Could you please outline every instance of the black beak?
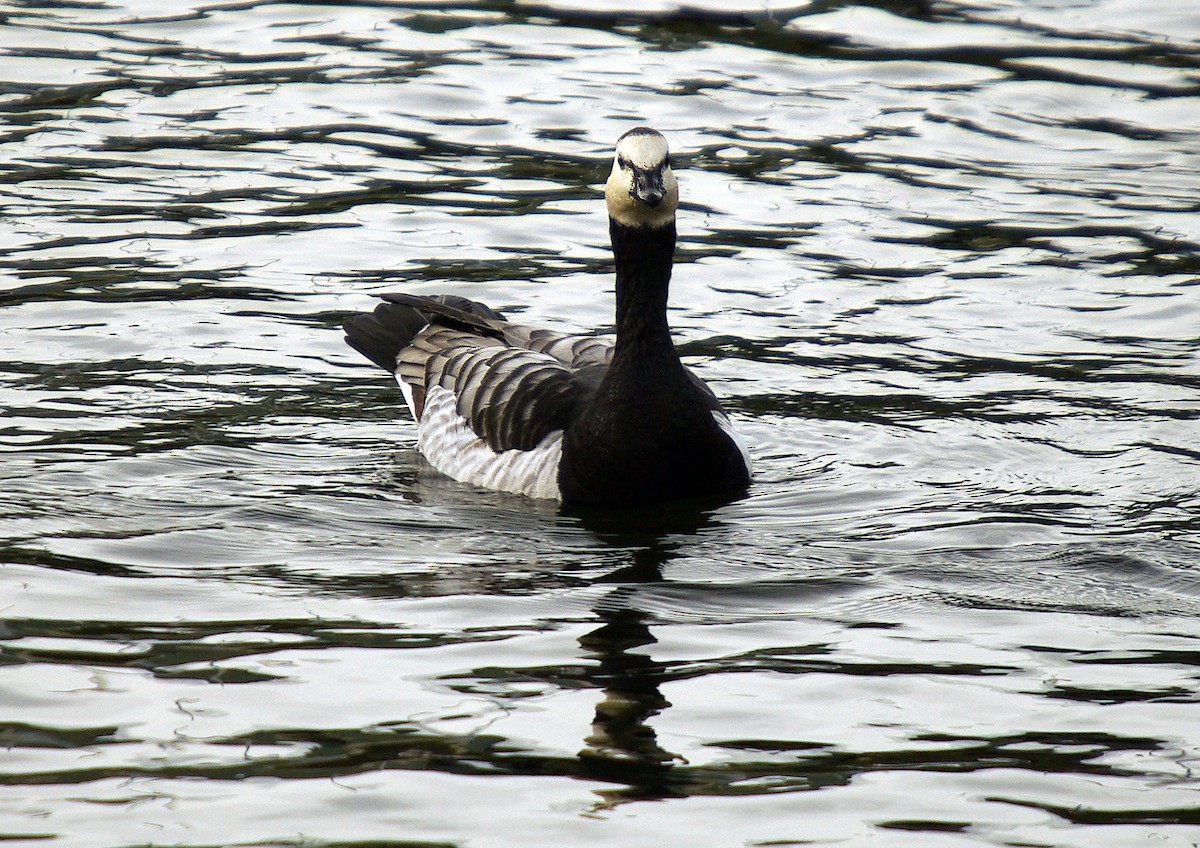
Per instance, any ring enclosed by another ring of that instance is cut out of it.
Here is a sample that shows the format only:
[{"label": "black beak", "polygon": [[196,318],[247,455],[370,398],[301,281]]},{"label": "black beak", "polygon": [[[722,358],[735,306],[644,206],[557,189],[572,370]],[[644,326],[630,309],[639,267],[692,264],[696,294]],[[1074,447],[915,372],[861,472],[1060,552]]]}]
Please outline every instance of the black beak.
[{"label": "black beak", "polygon": [[633,173],[633,183],[630,194],[636,199],[653,209],[659,205],[665,196],[662,167],[646,170],[634,168]]}]

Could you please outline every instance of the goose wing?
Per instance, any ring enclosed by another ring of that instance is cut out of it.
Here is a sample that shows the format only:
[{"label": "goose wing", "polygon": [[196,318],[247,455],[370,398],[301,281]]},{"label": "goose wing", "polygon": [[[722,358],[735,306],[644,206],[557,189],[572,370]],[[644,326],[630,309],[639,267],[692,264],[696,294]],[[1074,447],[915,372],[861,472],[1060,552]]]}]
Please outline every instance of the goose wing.
[{"label": "goose wing", "polygon": [[490,488],[544,498],[560,498],[557,476],[564,432],[595,391],[606,367],[596,345],[512,325],[486,306],[452,296],[424,298],[403,294],[388,294],[374,312],[350,317],[344,324],[348,342],[374,362],[393,373],[418,424],[418,447],[435,468],[458,480]]},{"label": "goose wing", "polygon": [[426,408],[432,395],[452,395],[456,416],[495,454],[510,450],[527,451],[534,449],[552,432],[564,430],[594,388],[592,380],[549,354],[510,346],[498,339],[434,323],[426,327],[397,355],[396,378],[412,392],[414,413],[424,430],[434,422],[426,420]]},{"label": "goose wing", "polygon": [[580,336],[561,333],[552,330],[509,323],[505,337],[506,342],[514,346],[546,354],[573,369],[606,368],[611,363],[615,344],[611,338],[596,336]]},{"label": "goose wing", "polygon": [[433,323],[421,331],[397,356],[396,375],[418,419],[418,447],[433,466],[452,478],[484,487],[542,498],[561,499],[558,477],[564,433],[600,381],[590,374],[596,369],[573,369],[554,357],[539,351],[509,346],[500,339]]},{"label": "goose wing", "polygon": [[419,312],[427,322],[467,331],[485,338],[493,338],[511,347],[524,349],[548,355],[573,370],[610,365],[615,344],[612,338],[592,335],[583,336],[567,334],[548,329],[510,322],[494,310],[476,302],[454,296],[425,297],[403,293],[388,293],[380,296],[384,301],[411,307]]}]

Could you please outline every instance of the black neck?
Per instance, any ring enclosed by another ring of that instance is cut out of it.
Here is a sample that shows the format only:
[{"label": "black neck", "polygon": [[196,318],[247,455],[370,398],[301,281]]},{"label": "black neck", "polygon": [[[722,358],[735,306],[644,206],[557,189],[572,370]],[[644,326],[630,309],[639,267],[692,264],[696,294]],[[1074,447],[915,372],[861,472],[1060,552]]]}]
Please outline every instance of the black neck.
[{"label": "black neck", "polygon": [[674,220],[662,227],[629,227],[610,218],[610,233],[616,268],[616,319],[617,335],[615,352],[619,354],[624,347],[636,342],[639,348],[666,346],[673,351],[667,319],[667,300],[676,236]]}]

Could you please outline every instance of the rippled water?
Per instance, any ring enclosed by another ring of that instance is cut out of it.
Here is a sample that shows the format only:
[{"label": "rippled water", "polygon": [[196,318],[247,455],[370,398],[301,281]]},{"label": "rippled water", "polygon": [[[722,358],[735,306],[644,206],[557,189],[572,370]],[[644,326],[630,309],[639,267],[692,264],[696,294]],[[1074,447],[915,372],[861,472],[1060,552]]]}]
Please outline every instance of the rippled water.
[{"label": "rippled water", "polygon": [[[0,563],[0,840],[17,845],[611,845],[1192,846],[1200,842],[1200,573],[1200,15],[1192,2],[906,2],[607,7],[584,3],[173,3],[29,0],[0,8]],[[569,517],[544,504],[469,489],[426,470],[393,386],[342,343],[339,321],[386,289],[463,293],[563,330],[611,326],[609,254],[600,186],[617,135],[647,121],[670,136],[684,194],[672,318],[689,360],[715,387],[752,443],[758,478],[748,498],[701,516]]]}]

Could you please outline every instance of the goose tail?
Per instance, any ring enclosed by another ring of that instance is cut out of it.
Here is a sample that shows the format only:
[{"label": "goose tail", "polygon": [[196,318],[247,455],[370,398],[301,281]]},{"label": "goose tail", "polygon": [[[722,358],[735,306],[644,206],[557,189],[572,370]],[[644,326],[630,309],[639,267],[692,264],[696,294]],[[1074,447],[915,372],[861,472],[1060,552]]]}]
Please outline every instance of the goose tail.
[{"label": "goose tail", "polygon": [[396,372],[398,354],[431,322],[440,318],[442,322],[467,325],[474,329],[481,329],[487,321],[504,320],[500,314],[486,306],[464,298],[452,295],[425,297],[389,293],[373,312],[356,314],[345,320],[343,326],[346,342],[369,360],[390,373]]}]

